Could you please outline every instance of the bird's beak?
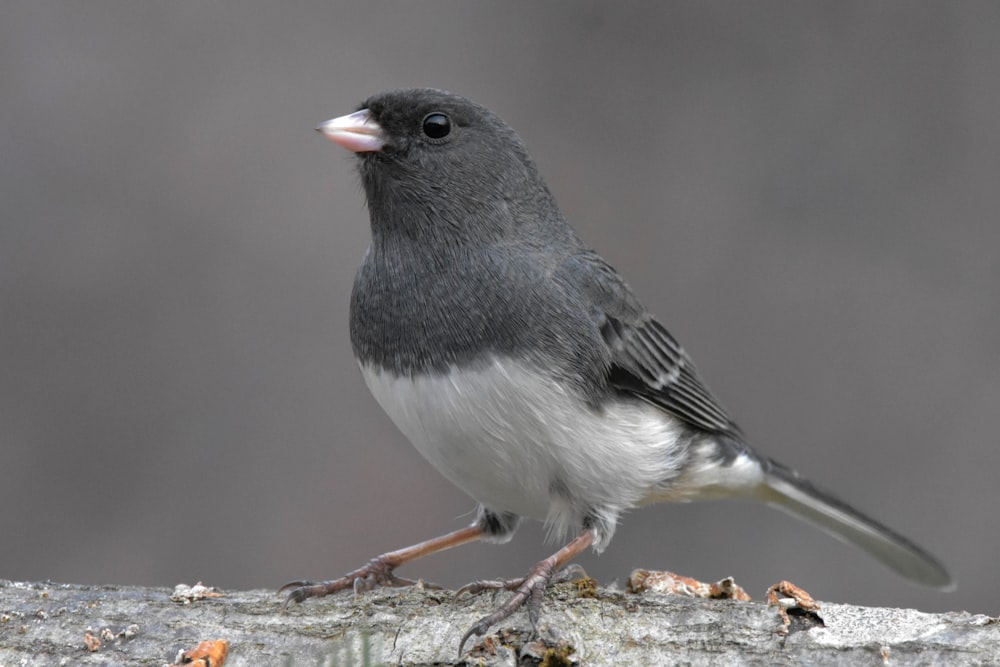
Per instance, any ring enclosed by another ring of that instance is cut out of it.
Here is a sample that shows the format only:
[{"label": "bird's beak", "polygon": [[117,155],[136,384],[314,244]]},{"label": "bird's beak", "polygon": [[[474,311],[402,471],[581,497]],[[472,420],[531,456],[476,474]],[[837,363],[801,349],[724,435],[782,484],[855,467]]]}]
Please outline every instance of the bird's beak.
[{"label": "bird's beak", "polygon": [[363,109],[354,113],[329,120],[318,125],[315,129],[340,146],[357,153],[365,152],[380,151],[385,144],[385,135],[381,126],[373,120],[369,109]]}]

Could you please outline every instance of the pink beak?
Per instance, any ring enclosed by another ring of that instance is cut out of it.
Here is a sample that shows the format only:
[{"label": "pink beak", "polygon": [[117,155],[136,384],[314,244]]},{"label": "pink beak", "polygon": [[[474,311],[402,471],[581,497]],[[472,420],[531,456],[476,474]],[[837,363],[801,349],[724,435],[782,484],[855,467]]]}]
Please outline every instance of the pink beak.
[{"label": "pink beak", "polygon": [[371,117],[371,113],[367,108],[354,113],[329,120],[322,123],[315,128],[329,139],[343,147],[356,153],[378,151],[382,149],[386,142],[383,130]]}]

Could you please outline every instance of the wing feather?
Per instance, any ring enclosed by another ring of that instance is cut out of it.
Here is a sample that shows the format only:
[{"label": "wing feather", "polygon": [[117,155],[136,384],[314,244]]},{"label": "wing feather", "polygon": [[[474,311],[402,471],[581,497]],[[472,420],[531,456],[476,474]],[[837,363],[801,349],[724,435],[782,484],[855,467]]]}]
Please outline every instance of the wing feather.
[{"label": "wing feather", "polygon": [[641,304],[615,270],[597,255],[588,252],[575,258],[570,270],[588,292],[591,302],[596,308],[595,316],[600,319],[600,331],[609,352],[610,360],[607,376],[608,383],[617,390],[628,392],[667,411],[696,427],[741,438],[739,429],[702,380],[689,356],[672,335]]}]

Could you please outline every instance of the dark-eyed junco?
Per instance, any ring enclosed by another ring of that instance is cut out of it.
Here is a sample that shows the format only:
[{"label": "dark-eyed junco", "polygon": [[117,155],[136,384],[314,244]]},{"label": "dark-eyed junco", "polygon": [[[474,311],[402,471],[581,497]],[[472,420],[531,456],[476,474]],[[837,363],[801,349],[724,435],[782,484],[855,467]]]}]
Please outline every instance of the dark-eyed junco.
[{"label": "dark-eyed junco", "polygon": [[355,280],[350,309],[350,338],[366,384],[387,414],[428,461],[480,504],[472,526],[377,558],[339,579],[325,582],[292,582],[287,604],[353,587],[410,584],[392,571],[414,558],[475,540],[507,541],[523,516],[543,521],[558,534],[575,536],[562,549],[537,564],[523,579],[503,583],[514,593],[508,601],[465,633],[460,646],[528,603],[530,619],[537,622],[541,594],[554,572],[589,546],[600,552],[608,545],[623,511],[655,502],[725,498],[756,499],[792,513],[857,546],[903,576],[931,587],[949,587],[951,577],[936,559],[905,538],[809,483],[794,471],[755,452],[707,388],[684,350],[633,294],[618,272],[579,239],[563,217],[518,135],[492,112],[460,96],[428,89],[386,91],[370,98],[354,113],[325,122],[317,128],[329,139],[356,153],[370,216],[372,240]]}]

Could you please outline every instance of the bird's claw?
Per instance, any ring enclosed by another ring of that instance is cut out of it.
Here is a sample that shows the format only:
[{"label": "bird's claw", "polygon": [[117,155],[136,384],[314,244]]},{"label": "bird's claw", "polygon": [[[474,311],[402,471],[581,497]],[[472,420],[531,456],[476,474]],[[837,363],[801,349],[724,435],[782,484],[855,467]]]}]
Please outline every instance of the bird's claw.
[{"label": "bird's claw", "polygon": [[309,597],[312,597],[306,592],[310,587],[320,585],[320,582],[304,581],[292,581],[286,583],[278,589],[278,594],[289,591],[282,605],[282,613],[285,612],[291,603],[299,604]]},{"label": "bird's claw", "polygon": [[489,590],[505,590],[512,591],[517,589],[523,582],[525,578],[518,578],[514,579],[480,580],[468,583],[456,591],[455,596],[455,600],[467,594],[474,595]]},{"label": "bird's claw", "polygon": [[[524,583],[525,577],[520,578],[485,580],[479,580],[468,583],[457,590],[455,594],[456,600],[464,595],[475,595],[488,590],[496,591],[501,590],[514,591]],[[584,579],[589,576],[581,565],[571,563],[550,577],[549,584],[563,583],[579,579]]]},{"label": "bird's claw", "polygon": [[545,589],[553,576],[553,569],[547,561],[542,561],[525,577],[520,579],[479,581],[463,586],[455,596],[465,593],[476,593],[485,590],[497,590],[502,589],[515,591],[510,599],[492,613],[479,619],[463,636],[459,645],[459,657],[463,656],[465,643],[473,636],[481,636],[492,626],[508,618],[523,606],[527,606],[529,620],[533,629],[537,627]]},{"label": "bird's claw", "polygon": [[[395,576],[393,572],[395,565],[382,557],[376,557],[360,568],[345,575],[338,579],[318,582],[310,581],[293,581],[285,584],[279,589],[279,593],[289,591],[281,610],[285,612],[291,603],[300,603],[310,598],[327,596],[351,588],[356,595],[363,591],[372,589],[378,586],[391,587],[404,587],[414,585],[419,582]],[[439,588],[436,584],[425,584],[426,588]]]}]

